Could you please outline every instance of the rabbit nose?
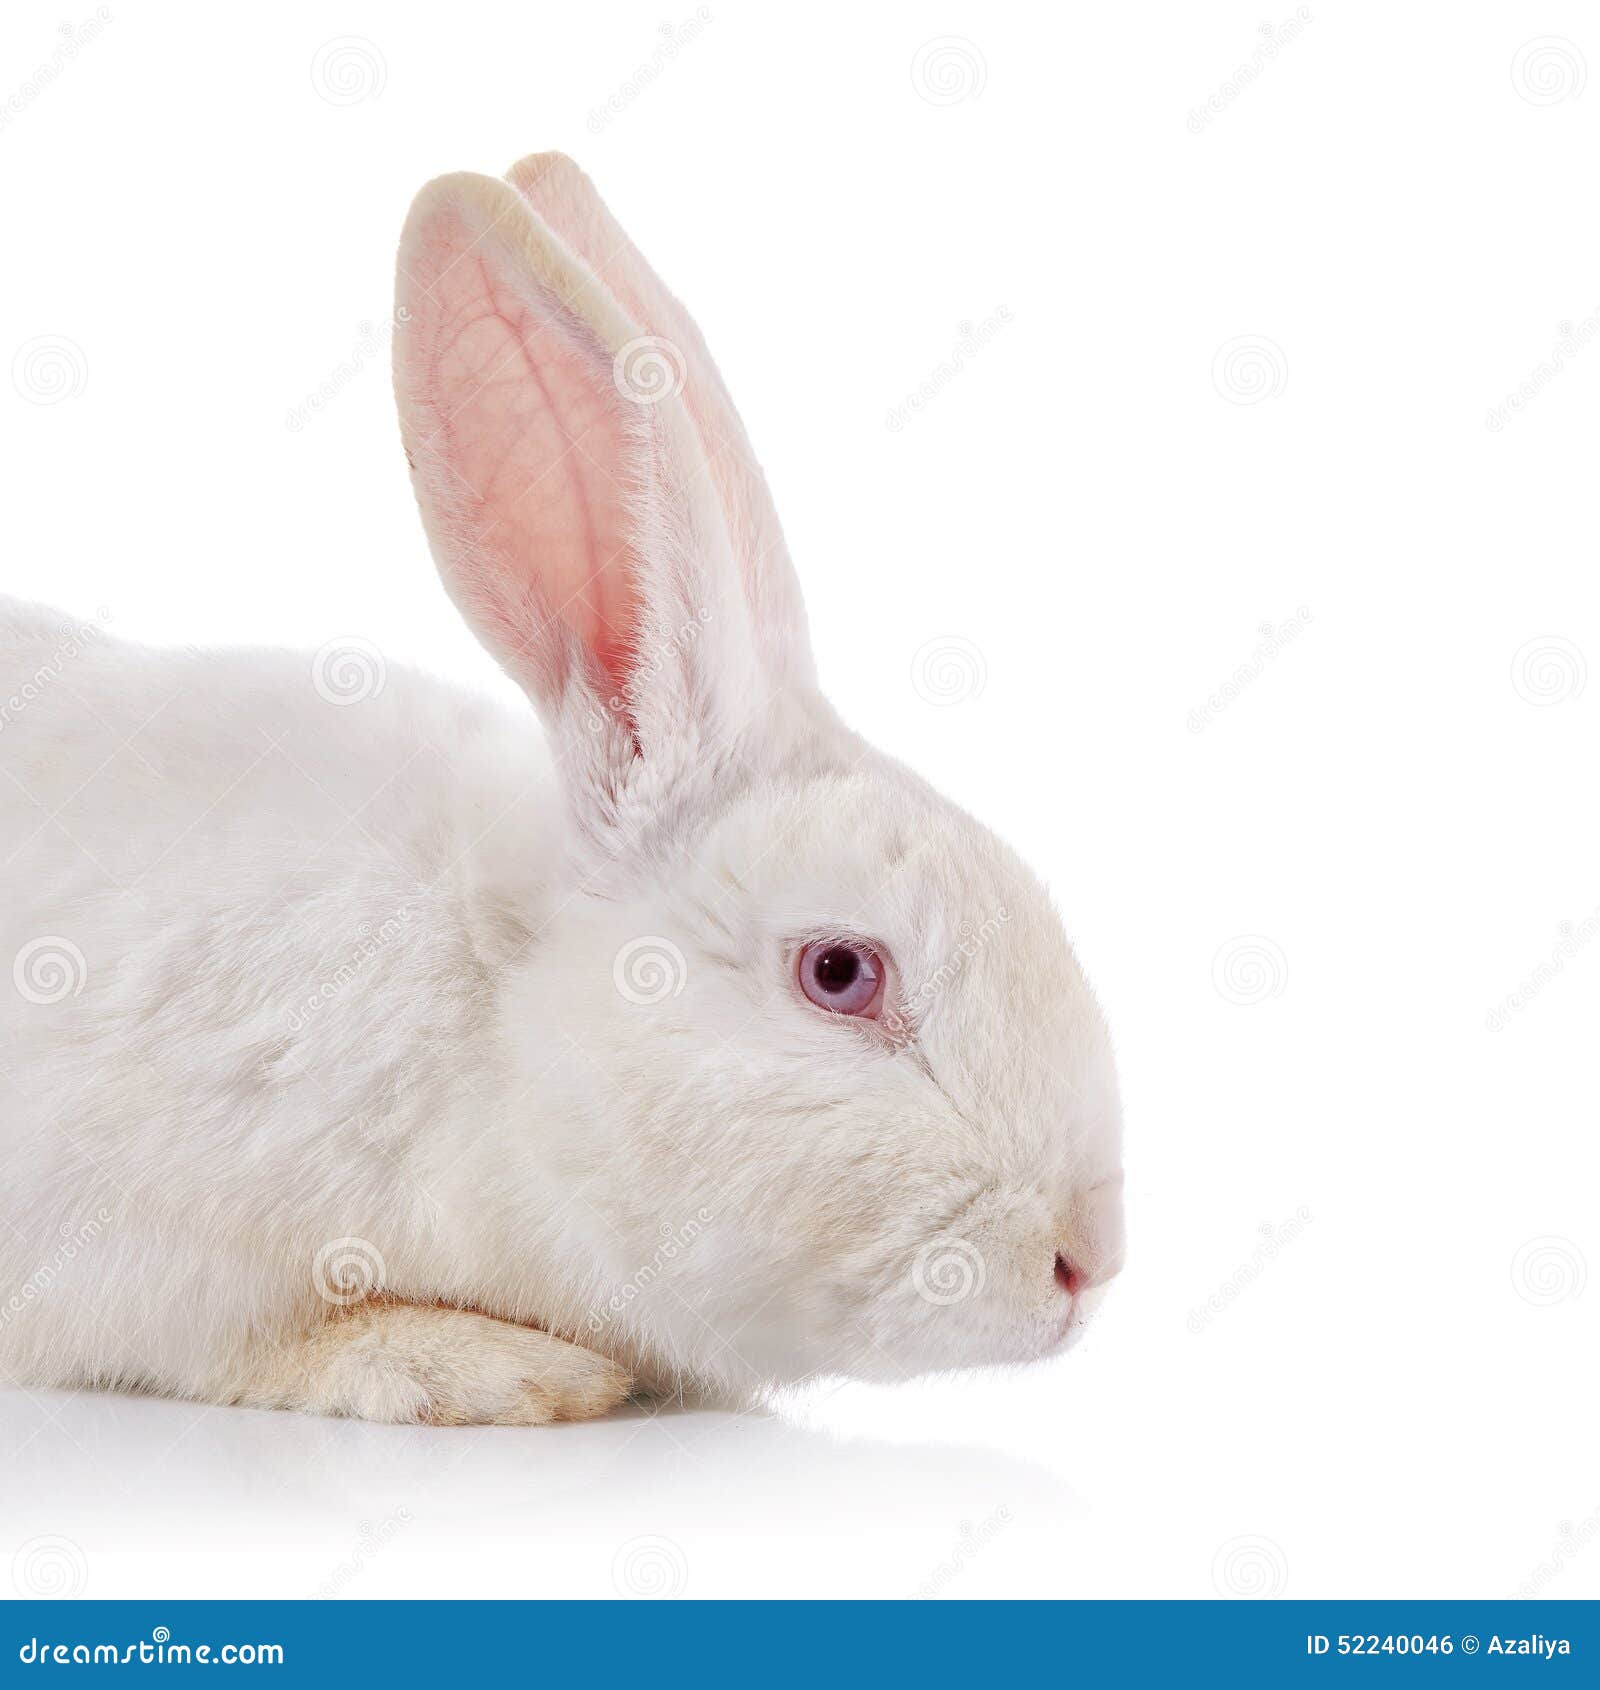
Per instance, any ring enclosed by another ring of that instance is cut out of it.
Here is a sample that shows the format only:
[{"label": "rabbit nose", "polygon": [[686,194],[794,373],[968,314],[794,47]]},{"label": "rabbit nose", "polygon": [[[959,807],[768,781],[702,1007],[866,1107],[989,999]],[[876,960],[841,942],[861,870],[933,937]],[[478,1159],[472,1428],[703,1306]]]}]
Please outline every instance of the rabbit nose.
[{"label": "rabbit nose", "polygon": [[1122,1177],[1120,1171],[1080,1191],[1058,1221],[1057,1237],[1069,1241],[1056,1252],[1054,1274],[1057,1283],[1069,1297],[1075,1297],[1110,1282],[1123,1266],[1124,1236],[1121,1199]]},{"label": "rabbit nose", "polygon": [[1109,1281],[1120,1268],[1120,1261],[1092,1262],[1086,1266],[1082,1259],[1057,1252],[1055,1259],[1054,1277],[1057,1283],[1069,1297],[1075,1297]]}]

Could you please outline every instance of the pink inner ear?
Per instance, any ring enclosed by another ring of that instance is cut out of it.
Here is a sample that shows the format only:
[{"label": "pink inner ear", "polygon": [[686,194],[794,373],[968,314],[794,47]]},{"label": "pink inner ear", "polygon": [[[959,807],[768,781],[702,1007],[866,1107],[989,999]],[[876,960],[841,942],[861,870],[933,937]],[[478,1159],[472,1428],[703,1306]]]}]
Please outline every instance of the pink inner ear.
[{"label": "pink inner ear", "polygon": [[418,249],[411,273],[411,400],[417,407],[416,449],[444,477],[434,500],[450,514],[449,563],[479,633],[521,680],[550,699],[563,679],[546,667],[559,659],[563,642],[540,637],[542,620],[554,617],[578,638],[611,695],[622,692],[637,613],[628,509],[630,446],[624,412],[602,346],[537,283],[500,274],[495,255],[453,214],[442,216]]},{"label": "pink inner ear", "polygon": [[771,497],[736,410],[695,323],[629,239],[588,180],[570,159],[556,153],[526,157],[512,168],[509,178],[543,221],[556,231],[585,261],[645,333],[668,340],[687,366],[682,398],[701,438],[710,481],[718,496],[744,581],[753,634],[771,672],[807,684],[812,678],[803,606]]}]

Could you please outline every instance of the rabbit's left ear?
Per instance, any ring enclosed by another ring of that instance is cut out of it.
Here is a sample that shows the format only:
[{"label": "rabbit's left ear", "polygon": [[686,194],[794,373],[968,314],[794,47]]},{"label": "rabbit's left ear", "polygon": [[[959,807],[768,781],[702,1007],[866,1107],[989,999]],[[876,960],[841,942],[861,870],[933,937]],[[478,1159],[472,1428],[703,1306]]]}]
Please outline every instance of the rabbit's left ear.
[{"label": "rabbit's left ear", "polygon": [[395,374],[403,436],[424,520],[444,582],[478,637],[531,696],[551,729],[569,787],[592,826],[614,820],[630,787],[659,784],[734,750],[774,690],[788,684],[763,658],[714,477],[682,392],[689,375],[671,345],[646,335],[584,261],[504,182],[460,174],[436,180],[418,195],[403,234],[399,260]]}]

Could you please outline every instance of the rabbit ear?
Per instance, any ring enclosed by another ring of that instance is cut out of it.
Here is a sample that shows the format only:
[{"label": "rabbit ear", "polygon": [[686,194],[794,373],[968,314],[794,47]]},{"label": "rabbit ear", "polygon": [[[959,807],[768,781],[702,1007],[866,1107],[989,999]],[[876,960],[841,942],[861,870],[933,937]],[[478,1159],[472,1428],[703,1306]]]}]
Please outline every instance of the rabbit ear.
[{"label": "rabbit ear", "polygon": [[777,681],[764,671],[716,487],[673,372],[590,268],[504,182],[458,174],[429,183],[414,203],[400,243],[395,367],[402,433],[429,537],[446,586],[481,640],[532,696],[550,727],[570,780],[612,812],[641,760],[650,777],[705,762],[733,739]]},{"label": "rabbit ear", "polygon": [[544,221],[577,253],[648,335],[665,343],[664,351],[684,372],[683,396],[700,435],[723,508],[757,638],[768,673],[788,684],[805,687],[815,683],[802,597],[767,486],[738,413],[693,319],[657,276],[611,214],[587,176],[565,154],[545,153],[527,156],[512,167],[507,177]]}]

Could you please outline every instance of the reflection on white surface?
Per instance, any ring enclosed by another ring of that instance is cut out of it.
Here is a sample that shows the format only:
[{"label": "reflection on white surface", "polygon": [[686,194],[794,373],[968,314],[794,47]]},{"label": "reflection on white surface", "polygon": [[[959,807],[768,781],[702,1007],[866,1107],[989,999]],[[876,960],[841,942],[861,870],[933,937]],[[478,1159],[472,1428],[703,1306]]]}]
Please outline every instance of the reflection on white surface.
[{"label": "reflection on white surface", "polygon": [[[1058,1528],[1083,1510],[1069,1487],[1046,1467],[987,1448],[839,1437],[780,1414],[629,1408],[602,1422],[544,1428],[403,1428],[109,1394],[0,1392],[0,1436],[9,1455],[4,1548],[56,1537],[81,1551],[81,1594],[573,1595],[678,1593],[819,1592],[864,1579],[876,1593],[910,1596],[930,1581],[943,1591],[1012,1539]],[[858,1565],[864,1538],[878,1545],[867,1565]]]}]

